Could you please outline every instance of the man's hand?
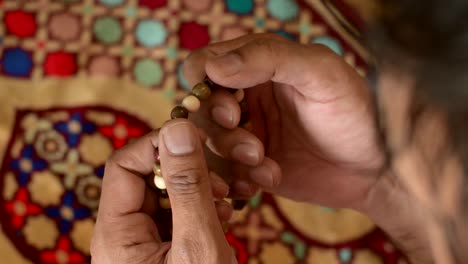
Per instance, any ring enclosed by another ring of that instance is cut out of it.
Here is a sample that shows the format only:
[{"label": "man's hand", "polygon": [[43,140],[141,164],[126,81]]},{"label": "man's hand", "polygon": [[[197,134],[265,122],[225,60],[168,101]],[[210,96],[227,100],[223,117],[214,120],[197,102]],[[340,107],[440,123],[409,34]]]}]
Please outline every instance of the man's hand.
[{"label": "man's hand", "polygon": [[[190,118],[206,131],[217,153],[225,154],[226,159],[238,161],[243,159],[232,156],[233,150],[228,147],[251,141],[250,149],[245,149],[242,153],[251,153],[248,157],[266,156],[261,165],[252,157],[252,165],[261,167],[247,172],[245,165],[235,164],[233,178],[243,182],[253,182],[270,191],[296,200],[309,201],[332,207],[360,207],[366,198],[367,194],[378,179],[378,172],[383,164],[383,156],[378,139],[372,97],[366,81],[339,57],[322,45],[300,45],[275,35],[263,34],[246,36],[231,41],[214,44],[193,53],[184,64],[184,74],[191,86],[207,76],[217,84],[231,88],[250,88],[245,90],[253,126],[253,134],[236,127],[240,118],[240,109],[233,96],[224,91],[217,91],[204,105],[201,112]],[[245,193],[234,181],[232,193]],[[229,132],[229,144],[224,143]],[[221,168],[217,172],[227,171]]]},{"label": "man's hand", "polygon": [[[237,128],[240,118],[240,109],[233,96],[225,91],[218,91],[203,105],[202,111],[190,117],[206,131],[211,141],[211,147],[224,158],[225,163],[209,158],[209,165],[216,167],[219,174],[231,171],[233,180],[231,194],[249,194],[246,190],[255,189],[256,185],[274,193],[297,200],[318,203],[325,206],[355,209],[369,216],[394,239],[415,263],[427,263],[431,256],[431,251],[427,244],[426,229],[420,224],[427,221],[416,200],[392,173],[382,173],[385,160],[376,123],[375,103],[365,79],[330,50],[320,45],[301,45],[272,34],[247,35],[227,42],[217,43],[194,52],[185,62],[184,73],[191,86],[207,76],[216,83],[229,88],[244,89],[249,106],[253,132],[249,134],[245,129]],[[250,148],[244,150],[244,157],[266,157],[259,163],[252,162],[257,168],[248,170],[244,160],[233,154],[232,147],[244,142],[251,142]],[[401,83],[393,83],[386,91],[392,94]],[[398,115],[388,113],[385,117],[388,121]],[[245,182],[252,186],[247,189]],[[225,170],[230,165],[233,169]],[[227,136],[229,144],[225,144]],[[393,104],[402,102],[387,102]]]},{"label": "man's hand", "polygon": [[[215,202],[214,198],[224,198],[228,190],[216,175],[209,174],[203,151],[203,136],[192,123],[186,120],[169,121],[159,132],[153,132],[116,153],[109,161],[106,166],[99,212],[92,242],[91,252],[93,263],[167,263],[171,264],[186,263],[216,264],[221,263],[237,263],[232,251],[225,238],[220,221],[227,221],[232,213],[232,207],[221,199]],[[154,161],[154,148],[159,147],[163,174],[172,206],[173,220],[173,243],[162,243],[155,223],[152,218],[157,207],[157,196],[146,186],[144,176],[151,174]]]}]

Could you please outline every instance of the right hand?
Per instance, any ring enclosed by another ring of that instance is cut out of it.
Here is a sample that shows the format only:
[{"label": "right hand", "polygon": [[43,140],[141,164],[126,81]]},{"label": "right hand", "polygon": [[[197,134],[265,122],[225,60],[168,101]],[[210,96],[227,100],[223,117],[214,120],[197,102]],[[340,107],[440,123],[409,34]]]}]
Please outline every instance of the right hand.
[{"label": "right hand", "polygon": [[[207,76],[217,84],[235,89],[250,88],[245,90],[250,110],[253,134],[236,127],[240,118],[240,110],[232,95],[224,91],[217,91],[203,107],[201,112],[193,118],[208,134],[216,151],[226,158],[233,159],[232,148],[241,142],[249,142],[250,151],[244,151],[244,157],[233,157],[247,165],[250,157],[253,169],[237,164],[235,171],[249,174],[249,180],[270,191],[296,200],[316,202],[326,206],[358,208],[364,203],[367,195],[378,179],[378,172],[383,163],[383,156],[378,139],[372,97],[366,82],[356,71],[330,50],[320,45],[302,45],[288,41],[276,35],[263,34],[245,36],[235,40],[214,44],[193,53],[185,62],[184,74],[190,85],[194,85]],[[241,189],[234,182],[232,191],[247,193]],[[238,181],[245,181],[244,175],[236,175]]]}]

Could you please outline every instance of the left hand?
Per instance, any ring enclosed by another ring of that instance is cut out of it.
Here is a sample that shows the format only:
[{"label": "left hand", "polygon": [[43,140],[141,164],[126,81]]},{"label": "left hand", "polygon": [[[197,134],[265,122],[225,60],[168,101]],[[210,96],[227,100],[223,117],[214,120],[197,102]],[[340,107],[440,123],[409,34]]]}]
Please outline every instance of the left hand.
[{"label": "left hand", "polygon": [[[162,129],[151,133],[132,144],[116,152],[106,165],[99,211],[91,247],[92,263],[150,263],[154,264],[203,263],[211,264],[226,263],[237,263],[233,253],[225,238],[220,221],[227,221],[233,212],[231,206],[222,200],[214,201],[215,196],[219,197],[220,189],[217,177],[209,174],[203,151],[203,137],[192,123],[186,120],[174,120],[167,123]],[[162,243],[155,223],[152,218],[157,206],[157,197],[145,184],[144,176],[151,174],[154,161],[153,155],[155,147],[159,147],[162,169],[172,207],[173,219],[173,242]]]},{"label": "left hand", "polygon": [[[210,166],[222,176],[228,178],[223,172],[233,172],[230,176],[233,180],[231,194],[241,193],[247,195],[252,194],[239,189],[239,181],[255,184],[270,192],[296,200],[316,203],[331,207],[363,209],[369,192],[379,179],[381,169],[384,164],[384,157],[376,124],[373,98],[366,81],[350,66],[332,51],[321,45],[303,45],[290,41],[275,34],[253,34],[229,41],[216,43],[193,52],[184,63],[184,75],[191,86],[208,76],[215,84],[236,89],[244,89],[250,112],[252,133],[237,127],[241,113],[239,105],[232,95],[223,90],[217,91],[202,105],[201,111],[191,116],[192,120],[208,134],[210,145],[231,165],[232,169],[219,161],[208,160]],[[245,167],[247,157],[259,157],[248,164],[257,168]],[[235,152],[233,146],[245,146],[241,152]],[[237,157],[232,154],[244,153],[244,157]],[[220,163],[228,168],[217,169]]]}]

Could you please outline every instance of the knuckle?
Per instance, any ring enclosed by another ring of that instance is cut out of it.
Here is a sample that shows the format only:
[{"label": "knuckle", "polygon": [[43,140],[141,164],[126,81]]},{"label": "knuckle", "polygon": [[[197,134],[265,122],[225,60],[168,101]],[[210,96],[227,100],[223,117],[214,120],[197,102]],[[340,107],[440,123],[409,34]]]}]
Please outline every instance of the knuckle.
[{"label": "knuckle", "polygon": [[181,246],[184,250],[181,252],[180,256],[184,261],[186,263],[198,263],[201,257],[201,259],[205,259],[205,255],[201,252],[205,252],[205,250],[203,250],[203,246],[198,242],[194,240],[190,239],[185,239],[181,241]]},{"label": "knuckle", "polygon": [[257,49],[263,49],[267,51],[268,53],[273,54],[274,51],[273,46],[274,45],[272,40],[267,38],[259,38],[252,41],[251,44],[252,45]]},{"label": "knuckle", "polygon": [[278,41],[283,41],[287,40],[287,39],[283,37],[278,34],[274,33],[263,33],[259,34],[259,37],[265,39],[273,40]]},{"label": "knuckle", "polygon": [[171,190],[180,194],[193,194],[198,192],[200,186],[205,180],[203,176],[204,171],[199,168],[186,168],[188,169],[179,170],[173,173],[170,173],[167,178],[167,184],[170,186]]},{"label": "knuckle", "polygon": [[191,52],[186,58],[184,62],[184,68],[187,67],[193,66],[198,62],[208,57],[209,53],[208,47],[202,47]]},{"label": "knuckle", "polygon": [[[204,241],[195,239],[183,239],[180,243],[180,247],[178,248],[183,249],[177,252],[180,259],[182,263],[202,263],[219,263],[225,263],[226,259],[223,256],[223,251],[220,247],[219,243],[217,243],[208,239],[208,241]],[[195,233],[190,233],[184,237],[199,237],[199,235]],[[207,248],[214,249],[209,251],[205,250]]]},{"label": "knuckle", "polygon": [[109,158],[106,162],[106,169],[111,168],[119,167],[128,170],[135,170],[132,168],[139,168],[143,162],[142,163],[141,157],[140,157],[136,154],[132,152],[124,150],[127,148],[123,148],[114,152]]},{"label": "knuckle", "polygon": [[107,168],[114,167],[118,165],[121,159],[121,155],[119,154],[121,150],[116,150],[107,160],[105,166]]},{"label": "knuckle", "polygon": [[341,57],[339,56],[332,50],[326,46],[321,44],[313,44],[317,52],[317,53],[321,54],[321,55],[325,60],[330,61],[336,63],[342,63],[343,61]]}]

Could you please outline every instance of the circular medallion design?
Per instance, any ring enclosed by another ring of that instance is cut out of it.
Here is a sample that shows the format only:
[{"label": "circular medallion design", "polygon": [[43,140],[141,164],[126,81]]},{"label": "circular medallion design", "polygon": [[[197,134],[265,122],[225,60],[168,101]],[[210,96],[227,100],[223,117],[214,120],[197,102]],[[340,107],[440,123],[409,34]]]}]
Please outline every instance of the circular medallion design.
[{"label": "circular medallion design", "polygon": [[[89,253],[79,234],[90,234],[93,226],[85,223],[91,223],[95,220],[101,189],[102,171],[105,161],[102,157],[96,157],[101,163],[87,162],[95,152],[87,152],[86,160],[80,156],[84,148],[90,148],[88,141],[97,138],[115,149],[127,144],[131,140],[141,136],[150,131],[150,127],[135,117],[125,113],[104,107],[81,107],[44,110],[22,110],[17,112],[13,137],[10,142],[21,142],[19,152],[9,143],[0,173],[0,193],[12,193],[11,198],[0,197],[0,222],[4,232],[20,252],[36,263],[86,263],[89,259]],[[101,123],[97,120],[109,120],[109,115],[113,116],[112,123]],[[13,175],[14,184],[4,175]],[[60,120],[53,117],[61,115]],[[112,152],[106,152],[107,157]]]}]

